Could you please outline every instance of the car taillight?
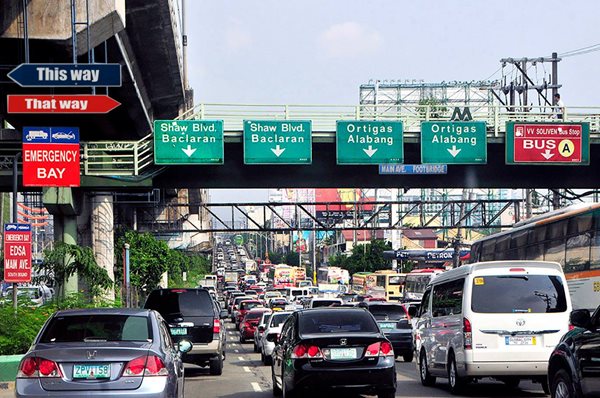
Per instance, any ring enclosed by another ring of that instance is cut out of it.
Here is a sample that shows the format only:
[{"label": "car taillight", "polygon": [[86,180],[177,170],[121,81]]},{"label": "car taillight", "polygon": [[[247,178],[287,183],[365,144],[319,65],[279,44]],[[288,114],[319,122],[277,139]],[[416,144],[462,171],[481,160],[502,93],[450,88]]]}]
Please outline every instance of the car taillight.
[{"label": "car taillight", "polygon": [[28,377],[37,378],[39,377],[44,378],[58,378],[63,376],[56,362],[42,358],[35,358],[29,357],[22,360],[19,367],[17,378],[30,378]]},{"label": "car taillight", "polygon": [[394,356],[393,347],[389,342],[386,341],[374,343],[368,346],[365,353],[365,357],[388,356]]},{"label": "car taillight", "polygon": [[295,346],[292,352],[291,358],[293,359],[308,358],[312,359],[319,358],[323,357],[322,353],[319,347],[314,345],[309,346],[302,344],[298,344],[300,345]]},{"label": "car taillight", "polygon": [[247,328],[251,328],[252,326],[250,322],[246,321],[244,324],[244,327]]},{"label": "car taillight", "polygon": [[213,332],[214,334],[218,334],[220,333],[221,325],[220,320],[216,319],[214,319],[213,326]]},{"label": "car taillight", "polygon": [[569,331],[571,331],[575,329],[575,326],[569,323],[568,327]]},{"label": "car taillight", "polygon": [[470,322],[467,318],[463,318],[463,326],[464,348],[467,349],[472,349],[472,327]]},{"label": "car taillight", "polygon": [[168,375],[168,371],[162,359],[157,356],[144,356],[136,358],[132,360],[127,364],[123,373],[123,376],[127,377],[134,376],[159,376]]}]

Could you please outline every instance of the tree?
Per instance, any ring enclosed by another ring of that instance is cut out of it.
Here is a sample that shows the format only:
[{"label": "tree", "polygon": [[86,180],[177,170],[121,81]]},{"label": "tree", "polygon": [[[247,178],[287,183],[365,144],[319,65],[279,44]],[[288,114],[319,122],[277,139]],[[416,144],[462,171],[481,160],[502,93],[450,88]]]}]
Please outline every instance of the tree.
[{"label": "tree", "polygon": [[288,252],[285,256],[284,260],[285,264],[287,264],[293,266],[299,266],[299,254],[296,252]]},{"label": "tree", "polygon": [[371,242],[365,245],[357,245],[353,247],[352,253],[348,258],[343,255],[338,255],[330,257],[329,262],[331,266],[339,266],[348,270],[351,275],[357,272],[373,272],[379,270],[391,268],[390,260],[386,260],[383,256],[383,252],[386,250],[391,250],[391,244],[381,240],[372,240]]},{"label": "tree", "polygon": [[272,264],[279,264],[283,262],[284,262],[284,257],[282,254],[269,251],[269,258]]},{"label": "tree", "polygon": [[34,266],[35,270],[41,275],[35,278],[34,283],[38,283],[42,282],[54,286],[57,293],[57,300],[64,297],[64,283],[71,277],[77,274],[78,278],[82,279],[88,288],[89,295],[93,298],[100,296],[104,290],[110,289],[113,285],[113,283],[105,269],[99,266],[96,261],[93,252],[91,248],[60,242],[56,242],[53,248],[44,250],[44,261],[40,264]]},{"label": "tree", "polygon": [[441,103],[439,99],[432,97],[429,98],[419,100],[419,106],[418,111],[422,119],[426,119],[425,118],[429,110],[429,119],[442,119],[449,109]]}]

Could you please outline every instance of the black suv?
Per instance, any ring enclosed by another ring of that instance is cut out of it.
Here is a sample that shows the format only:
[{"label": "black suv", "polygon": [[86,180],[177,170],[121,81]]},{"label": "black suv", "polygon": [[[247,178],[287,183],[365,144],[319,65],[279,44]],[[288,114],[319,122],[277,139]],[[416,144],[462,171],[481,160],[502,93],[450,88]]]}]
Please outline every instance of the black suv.
[{"label": "black suv", "polygon": [[570,315],[570,322],[575,328],[564,335],[550,357],[548,371],[548,380],[552,398],[589,397],[595,397],[600,396],[600,308],[599,306],[591,317],[589,310],[581,309],[572,311]]},{"label": "black suv", "polygon": [[221,310],[217,302],[212,299],[208,290],[197,288],[174,288],[172,289],[158,289],[151,292],[143,308],[157,310],[169,325],[171,335],[175,344],[184,339],[193,342],[192,350],[183,356],[184,362],[196,364],[202,366],[210,365],[210,375],[222,375],[223,363],[225,356],[226,333],[221,319],[227,316],[227,312]]}]

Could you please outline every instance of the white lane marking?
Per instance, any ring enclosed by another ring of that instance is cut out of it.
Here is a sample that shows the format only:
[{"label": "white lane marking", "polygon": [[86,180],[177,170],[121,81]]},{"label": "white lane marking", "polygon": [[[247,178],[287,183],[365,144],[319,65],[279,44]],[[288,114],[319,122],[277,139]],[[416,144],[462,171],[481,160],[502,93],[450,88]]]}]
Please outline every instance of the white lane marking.
[{"label": "white lane marking", "polygon": [[252,387],[255,392],[262,392],[262,390],[260,386],[257,382],[252,382],[250,383]]},{"label": "white lane marking", "polygon": [[233,350],[237,353],[239,353],[239,350],[237,349]]},{"label": "white lane marking", "polygon": [[243,368],[245,372],[249,372],[247,373],[251,372],[250,368],[246,366],[243,367]]},{"label": "white lane marking", "polygon": [[242,361],[245,359],[241,356],[240,356],[237,358],[241,361]]}]

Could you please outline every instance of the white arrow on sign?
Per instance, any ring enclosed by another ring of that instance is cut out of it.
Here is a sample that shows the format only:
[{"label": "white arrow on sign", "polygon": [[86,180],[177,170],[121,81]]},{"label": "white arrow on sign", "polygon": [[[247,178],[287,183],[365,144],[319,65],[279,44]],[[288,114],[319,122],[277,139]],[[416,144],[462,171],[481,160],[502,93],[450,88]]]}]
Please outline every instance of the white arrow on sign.
[{"label": "white arrow on sign", "polygon": [[548,148],[545,152],[541,153],[542,156],[547,160],[548,160],[554,156],[556,154],[551,153],[549,149]]},{"label": "white arrow on sign", "polygon": [[451,149],[446,148],[448,149],[447,150],[454,158],[459,154],[462,149],[458,149],[457,150],[456,145],[453,145]]},{"label": "white arrow on sign", "polygon": [[285,148],[280,148],[280,145],[276,145],[276,148],[271,148],[271,150],[278,158],[285,150]]},{"label": "white arrow on sign", "polygon": [[191,148],[191,145],[188,144],[187,148],[181,148],[184,153],[189,157],[191,157],[197,149],[198,148]]},{"label": "white arrow on sign", "polygon": [[367,155],[367,156],[371,158],[377,151],[379,149],[373,149],[371,145],[370,146],[369,144],[368,149],[363,148],[363,150]]}]

